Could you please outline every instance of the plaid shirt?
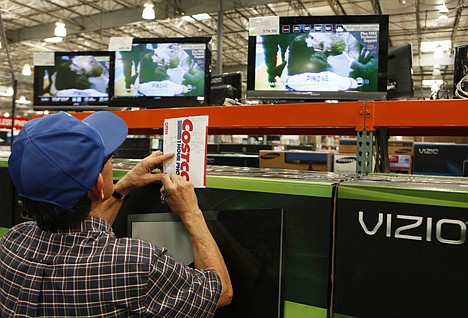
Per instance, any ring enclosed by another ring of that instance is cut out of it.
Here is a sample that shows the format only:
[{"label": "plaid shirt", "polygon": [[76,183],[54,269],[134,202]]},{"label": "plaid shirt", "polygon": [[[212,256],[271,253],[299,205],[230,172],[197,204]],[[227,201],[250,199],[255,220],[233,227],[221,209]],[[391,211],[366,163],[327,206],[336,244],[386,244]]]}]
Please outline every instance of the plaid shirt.
[{"label": "plaid shirt", "polygon": [[80,228],[64,232],[55,233],[43,231],[36,226],[35,222],[26,222],[13,227],[0,241],[0,317],[72,317],[76,316],[85,317],[211,317],[216,309],[221,290],[221,283],[217,273],[188,268],[166,254],[166,250],[143,240],[128,238],[116,238],[110,225],[99,218],[89,217],[83,221]]}]

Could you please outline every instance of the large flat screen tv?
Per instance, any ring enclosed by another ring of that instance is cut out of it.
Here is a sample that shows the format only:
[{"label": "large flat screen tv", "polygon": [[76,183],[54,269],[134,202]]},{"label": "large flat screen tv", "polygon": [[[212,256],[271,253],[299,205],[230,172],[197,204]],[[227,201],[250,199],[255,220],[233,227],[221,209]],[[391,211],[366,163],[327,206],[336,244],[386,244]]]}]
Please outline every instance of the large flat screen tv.
[{"label": "large flat screen tv", "polygon": [[366,15],[364,16],[323,16],[279,17],[279,34],[249,36],[247,86],[247,98],[271,101],[306,100],[361,100],[365,99],[380,100],[386,99],[387,84],[386,80],[388,43],[388,15]]},{"label": "large flat screen tv", "polygon": [[131,51],[115,51],[115,71],[114,92],[110,105],[117,107],[133,107],[152,108],[209,105],[211,51],[210,46],[211,37],[195,37],[193,38],[134,38]]},{"label": "large flat screen tv", "polygon": [[90,51],[86,52],[54,52],[54,65],[46,66],[35,66],[34,71],[34,100],[33,109],[38,110],[95,110],[108,107],[109,100],[113,91],[114,69],[114,52],[102,51]]},{"label": "large flat screen tv", "polygon": [[[283,317],[282,291],[283,225],[283,209],[257,209],[235,210],[203,211],[208,226],[223,256],[230,275],[234,291],[234,296],[230,305],[217,310],[214,317],[219,318],[278,318]],[[171,213],[150,213],[146,214],[128,214],[128,232],[131,237],[143,239],[167,248],[169,253],[178,261],[193,267],[194,261],[190,242],[184,225],[176,215]]]}]

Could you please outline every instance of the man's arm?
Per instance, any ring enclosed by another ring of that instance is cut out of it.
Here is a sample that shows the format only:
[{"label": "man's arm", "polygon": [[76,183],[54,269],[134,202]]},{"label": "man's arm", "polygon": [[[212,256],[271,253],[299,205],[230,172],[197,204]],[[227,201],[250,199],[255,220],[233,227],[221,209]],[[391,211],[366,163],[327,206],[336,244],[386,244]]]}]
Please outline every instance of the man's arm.
[{"label": "man's arm", "polygon": [[222,292],[218,303],[218,307],[222,307],[228,305],[232,301],[233,292],[229,274],[222,256],[216,243],[207,226],[202,213],[198,206],[198,201],[195,193],[193,184],[184,180],[186,179],[173,173],[171,176],[165,175],[162,180],[164,186],[161,191],[167,191],[166,201],[170,207],[172,211],[180,217],[186,228],[191,242],[195,266],[197,269],[210,270],[214,271],[219,275],[222,285]]}]

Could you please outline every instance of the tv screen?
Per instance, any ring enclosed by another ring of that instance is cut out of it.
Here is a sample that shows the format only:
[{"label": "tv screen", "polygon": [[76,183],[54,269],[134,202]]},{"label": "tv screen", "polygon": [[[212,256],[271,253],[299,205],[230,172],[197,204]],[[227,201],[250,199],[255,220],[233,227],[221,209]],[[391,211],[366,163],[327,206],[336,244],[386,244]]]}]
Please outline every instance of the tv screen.
[{"label": "tv screen", "polygon": [[385,99],[387,89],[386,84],[388,40],[388,15],[367,15],[365,16],[323,16],[279,17],[279,34],[249,36],[247,86],[247,97],[252,99],[271,100],[300,100],[319,99],[356,100],[369,99],[380,100]]},{"label": "tv screen", "polygon": [[39,110],[51,109],[52,110],[93,110],[108,107],[109,99],[113,91],[114,61],[114,53],[105,51],[91,51],[89,52],[54,52],[54,65],[48,66],[35,66],[34,73],[34,109]]},{"label": "tv screen", "polygon": [[148,108],[208,105],[209,101],[211,53],[210,48],[211,37],[199,37],[195,38],[134,38],[131,51],[115,51],[115,71],[114,92],[111,102],[111,106],[122,107],[139,107]]},{"label": "tv screen", "polygon": [[412,67],[412,48],[411,44],[407,43],[396,47],[392,47],[388,49],[387,87],[387,100],[409,98],[414,95]]},{"label": "tv screen", "polygon": [[[223,256],[230,275],[234,291],[233,299],[230,305],[222,308],[218,308],[214,316],[218,318],[233,318],[241,317],[248,318],[269,317],[276,318],[283,317],[282,308],[282,271],[283,209],[255,209],[208,211],[203,212],[206,222]],[[176,215],[171,213],[151,213],[147,214],[128,214],[128,232],[132,237],[144,239],[160,246],[166,247],[169,253],[178,261],[193,267],[193,258],[191,246],[184,225]]]}]

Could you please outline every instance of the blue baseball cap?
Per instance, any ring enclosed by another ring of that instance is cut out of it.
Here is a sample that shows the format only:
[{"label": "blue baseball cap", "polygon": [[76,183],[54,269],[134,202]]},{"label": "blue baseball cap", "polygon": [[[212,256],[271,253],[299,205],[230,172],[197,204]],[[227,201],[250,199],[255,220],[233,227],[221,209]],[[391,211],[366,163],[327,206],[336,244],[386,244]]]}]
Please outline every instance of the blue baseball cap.
[{"label": "blue baseball cap", "polygon": [[104,111],[99,111],[93,113],[81,121],[65,112],[61,112],[28,121],[15,139],[13,145],[8,164],[10,174],[19,196],[36,201],[49,203],[66,210],[73,208],[81,198],[85,196],[94,184],[103,167],[105,158],[114,152],[123,142],[127,138],[128,128],[125,122],[118,116],[113,113]]}]

